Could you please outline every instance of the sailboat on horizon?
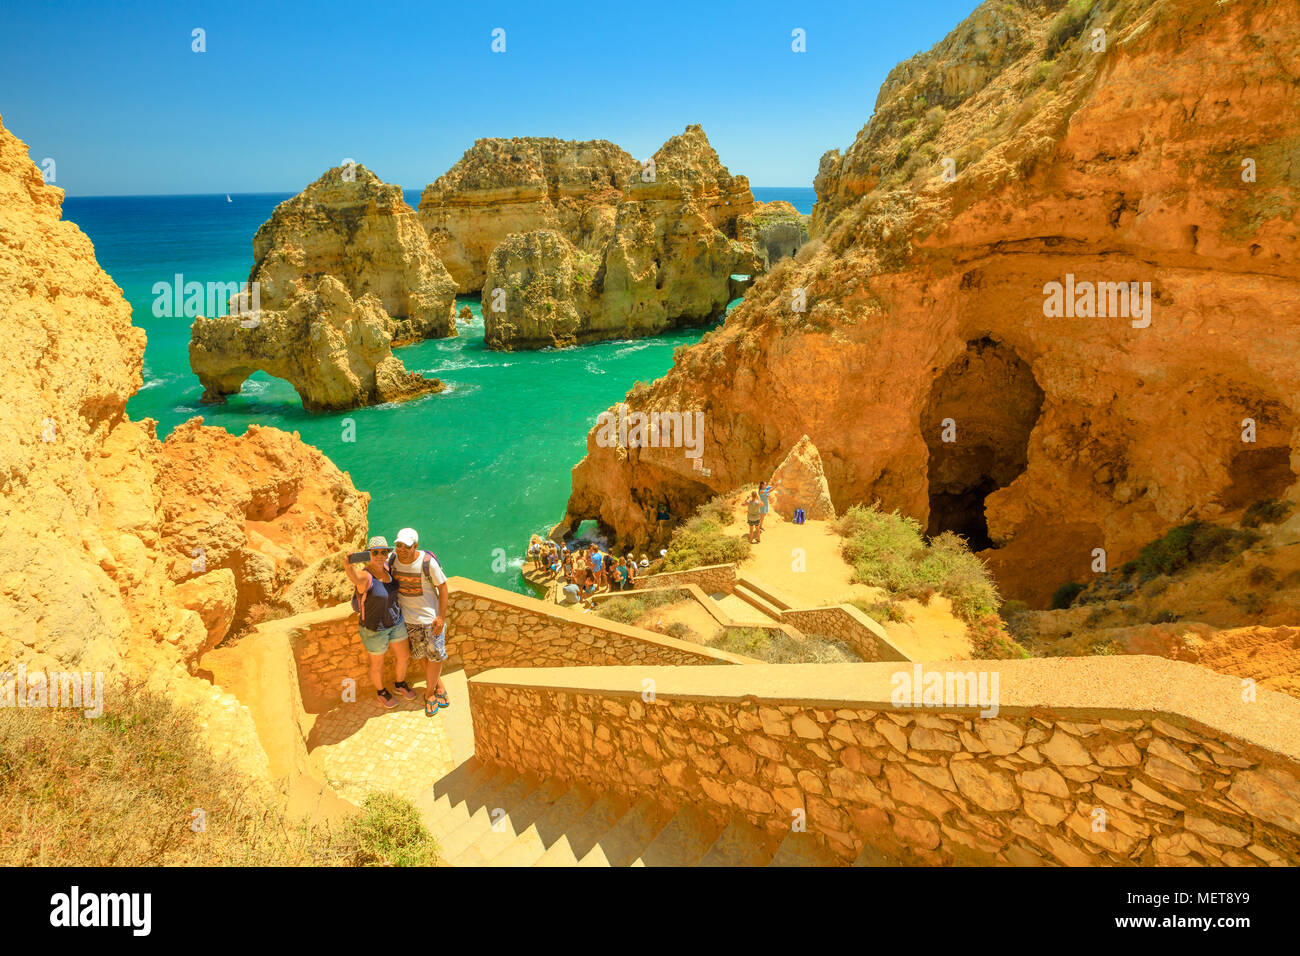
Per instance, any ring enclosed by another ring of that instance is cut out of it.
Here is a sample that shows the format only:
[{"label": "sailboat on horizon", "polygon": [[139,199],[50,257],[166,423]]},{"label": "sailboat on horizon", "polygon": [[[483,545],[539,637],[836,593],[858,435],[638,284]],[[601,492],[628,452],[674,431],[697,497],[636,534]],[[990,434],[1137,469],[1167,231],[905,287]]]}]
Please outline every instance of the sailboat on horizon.
[{"label": "sailboat on horizon", "polygon": [[226,194],[226,202],[231,204],[232,200],[229,194]]}]

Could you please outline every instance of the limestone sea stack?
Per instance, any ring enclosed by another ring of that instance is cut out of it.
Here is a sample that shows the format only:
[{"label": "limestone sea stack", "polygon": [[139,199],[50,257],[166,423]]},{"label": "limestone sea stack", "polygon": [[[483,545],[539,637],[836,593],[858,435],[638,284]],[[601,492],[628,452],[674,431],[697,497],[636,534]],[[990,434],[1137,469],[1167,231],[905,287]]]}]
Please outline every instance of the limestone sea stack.
[{"label": "limestone sea stack", "polygon": [[99,267],[89,238],[61,216],[62,190],[46,184],[24,145],[0,125],[0,312],[6,316],[0,360],[8,389],[0,410],[0,458],[5,462],[0,501],[0,658],[36,670],[71,669],[129,675],[167,688],[176,700],[192,700],[213,729],[243,720],[242,734],[257,739],[248,717],[214,686],[188,674],[203,651],[267,608],[306,610],[337,601],[336,578],[320,571],[364,540],[367,499],[326,457],[285,432],[251,426],[243,438],[191,421],[160,442],[152,420],[131,421],[125,403],[141,385],[145,333],[131,324],[131,310],[118,287]]},{"label": "limestone sea stack", "polygon": [[1169,528],[1199,518],[1228,519],[1257,500],[1294,494],[1300,457],[1300,188],[1294,157],[1300,120],[1300,6],[1262,0],[1062,3],[985,2],[933,49],[894,68],[882,86],[873,117],[848,149],[822,159],[809,244],[794,261],[758,280],[723,326],[680,355],[666,377],[627,396],[632,409],[706,410],[704,472],[662,449],[604,448],[589,436],[587,456],[575,469],[566,525],[595,518],[626,545],[660,540],[653,505],[666,499],[680,515],[720,492],[766,477],[803,434],[817,445],[836,507],[873,503],[917,518],[931,535],[955,529],[981,549],[1006,596],[1044,607],[1061,583],[1090,580],[1099,557],[1115,568]]},{"label": "limestone sea stack", "polygon": [[553,138],[527,137],[507,139],[479,139],[452,168],[424,189],[419,205],[419,218],[429,236],[432,247],[462,292],[470,293],[482,291],[491,252],[511,234],[553,229],[578,249],[594,253],[603,249],[612,233],[615,214],[626,181],[641,171],[641,163],[615,144],[603,140],[567,141]]},{"label": "limestone sea stack", "polygon": [[441,390],[441,383],[409,373],[390,350],[397,345],[457,335],[454,310],[455,284],[431,249],[424,231],[396,185],[386,184],[362,165],[333,168],[297,196],[280,204],[253,238],[255,263],[248,282],[258,293],[233,300],[226,316],[199,318],[192,326],[190,351],[192,367],[204,387],[203,401],[218,402],[237,392],[249,375],[259,370],[291,382],[309,410],[342,409],[404,399]]},{"label": "limestone sea stack", "polygon": [[434,248],[446,262],[462,291],[482,291],[486,342],[495,349],[535,348],[653,334],[679,326],[705,324],[721,317],[734,292],[730,276],[761,271],[766,260],[750,216],[755,206],[747,179],[727,171],[698,124],[671,139],[643,165],[607,141],[569,142],[552,139],[479,140],[454,167],[424,192],[419,211]]}]

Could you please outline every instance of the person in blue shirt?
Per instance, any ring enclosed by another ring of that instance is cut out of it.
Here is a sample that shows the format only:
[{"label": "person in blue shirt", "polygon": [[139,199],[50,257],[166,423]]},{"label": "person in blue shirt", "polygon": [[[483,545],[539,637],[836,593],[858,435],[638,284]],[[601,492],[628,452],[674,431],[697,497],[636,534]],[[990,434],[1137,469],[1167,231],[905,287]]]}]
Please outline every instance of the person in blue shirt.
[{"label": "person in blue shirt", "polygon": [[759,526],[760,532],[763,528],[763,524],[766,515],[769,511],[769,497],[773,487],[770,482],[764,481],[759,486],[759,495],[761,503],[761,509],[759,521]]}]

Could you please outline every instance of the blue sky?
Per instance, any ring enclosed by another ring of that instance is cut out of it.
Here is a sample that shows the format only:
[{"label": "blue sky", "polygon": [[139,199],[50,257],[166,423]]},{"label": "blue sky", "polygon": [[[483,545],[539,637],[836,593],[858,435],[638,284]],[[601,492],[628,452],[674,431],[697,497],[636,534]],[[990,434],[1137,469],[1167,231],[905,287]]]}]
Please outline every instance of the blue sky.
[{"label": "blue sky", "polygon": [[[0,18],[0,112],[5,126],[27,143],[33,160],[55,159],[58,184],[72,196],[232,192],[295,192],[347,157],[364,163],[387,181],[418,189],[445,171],[478,137],[548,135],[571,139],[609,139],[642,159],[691,122],[701,123],[724,163],[759,186],[810,186],[823,151],[847,146],[871,114],[880,83],[895,63],[935,44],[977,5],[977,0],[929,0],[923,5],[881,0],[848,0],[820,5],[764,2],[484,3],[200,3],[164,2],[54,3],[6,3]],[[791,52],[791,31],[805,30],[807,53]],[[193,28],[205,29],[207,52],[191,51]],[[491,52],[492,30],[505,29],[506,52]]]}]

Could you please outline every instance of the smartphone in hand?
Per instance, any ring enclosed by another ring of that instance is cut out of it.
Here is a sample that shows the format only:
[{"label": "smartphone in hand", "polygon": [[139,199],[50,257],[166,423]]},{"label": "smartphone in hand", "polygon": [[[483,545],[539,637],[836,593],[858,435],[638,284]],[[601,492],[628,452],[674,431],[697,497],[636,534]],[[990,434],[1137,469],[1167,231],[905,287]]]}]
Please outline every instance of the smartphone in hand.
[{"label": "smartphone in hand", "polygon": [[370,559],[370,555],[369,551],[362,551],[349,554],[347,559],[349,564],[367,564]]}]

